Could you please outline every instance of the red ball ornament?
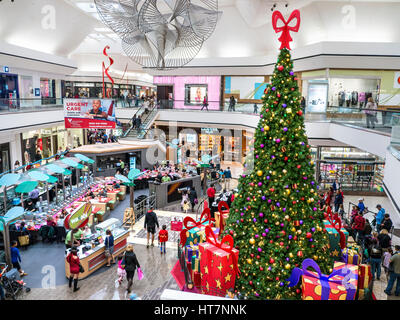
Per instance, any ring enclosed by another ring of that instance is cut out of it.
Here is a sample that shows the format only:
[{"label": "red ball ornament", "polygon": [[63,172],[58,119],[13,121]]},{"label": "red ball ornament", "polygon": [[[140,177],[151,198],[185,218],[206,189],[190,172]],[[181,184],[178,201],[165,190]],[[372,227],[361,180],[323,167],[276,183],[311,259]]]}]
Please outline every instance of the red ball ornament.
[{"label": "red ball ornament", "polygon": [[232,236],[234,232],[232,231],[234,230],[230,230],[230,233]]},{"label": "red ball ornament", "polygon": [[300,289],[296,289],[296,294],[300,294],[301,293]]},{"label": "red ball ornament", "polygon": [[260,271],[263,271],[264,270],[263,267],[260,266]]},{"label": "red ball ornament", "polygon": [[271,257],[269,261],[270,263],[271,264],[272,264],[276,261],[272,258]]},{"label": "red ball ornament", "polygon": [[280,65],[276,68],[280,71],[283,71],[284,69],[285,68],[281,65]]},{"label": "red ball ornament", "polygon": [[279,245],[282,246],[285,244],[282,242],[280,242]]},{"label": "red ball ornament", "polygon": [[288,161],[288,157],[284,157],[284,161]]},{"label": "red ball ornament", "polygon": [[254,255],[252,252],[250,255],[253,259]]},{"label": "red ball ornament", "polygon": [[296,201],[293,201],[292,203],[293,205],[296,204]]},{"label": "red ball ornament", "polygon": [[301,250],[297,252],[297,256],[301,258],[302,256],[303,258],[303,252]]},{"label": "red ball ornament", "polygon": [[283,229],[281,232],[284,237],[286,234],[286,233]]},{"label": "red ball ornament", "polygon": [[311,244],[311,248],[314,248],[316,246],[312,245]]},{"label": "red ball ornament", "polygon": [[271,245],[273,242],[273,240],[268,241],[270,242]]},{"label": "red ball ornament", "polygon": [[297,168],[300,169],[301,167],[301,165],[297,165]]},{"label": "red ball ornament", "polygon": [[249,285],[253,285],[253,282],[251,281],[249,281]]},{"label": "red ball ornament", "polygon": [[303,114],[302,110],[300,110],[296,113],[300,116]]},{"label": "red ball ornament", "polygon": [[281,94],[279,93],[277,93],[277,97],[280,98],[281,96]]},{"label": "red ball ornament", "polygon": [[306,238],[310,239],[312,236],[313,235],[309,232],[307,232],[306,237]]},{"label": "red ball ornament", "polygon": [[243,224],[244,221],[242,217],[240,220]]},{"label": "red ball ornament", "polygon": [[255,257],[258,259],[260,259],[260,256],[258,255]]},{"label": "red ball ornament", "polygon": [[297,240],[297,236],[295,236],[292,238],[296,241]]}]

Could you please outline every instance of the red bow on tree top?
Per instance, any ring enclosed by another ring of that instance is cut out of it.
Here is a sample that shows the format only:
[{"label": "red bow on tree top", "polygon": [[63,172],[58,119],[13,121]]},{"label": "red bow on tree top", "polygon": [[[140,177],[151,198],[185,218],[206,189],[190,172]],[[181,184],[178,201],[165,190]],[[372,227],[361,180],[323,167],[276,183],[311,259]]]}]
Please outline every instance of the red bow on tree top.
[{"label": "red bow on tree top", "polygon": [[[297,32],[298,32],[300,25],[300,11],[298,10],[294,10],[291,14],[288,20],[286,21],[280,11],[276,11],[273,13],[272,20],[273,27],[276,33],[282,32],[282,34],[279,40],[281,43],[280,51],[284,48],[291,49],[289,43],[293,40],[290,34],[290,31]],[[293,19],[297,19],[296,25],[292,27],[293,26],[289,26],[289,24]],[[277,24],[280,19],[283,22],[284,26],[280,27],[277,26]]]}]

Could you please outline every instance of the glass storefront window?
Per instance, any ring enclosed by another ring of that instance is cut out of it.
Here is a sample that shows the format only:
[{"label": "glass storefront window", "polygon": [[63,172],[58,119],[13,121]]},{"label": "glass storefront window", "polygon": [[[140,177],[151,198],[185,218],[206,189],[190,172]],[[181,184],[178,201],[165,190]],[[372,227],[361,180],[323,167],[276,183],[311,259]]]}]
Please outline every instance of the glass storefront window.
[{"label": "glass storefront window", "polygon": [[2,172],[0,173],[9,171],[11,169],[10,158],[10,147],[9,143],[3,143],[5,144],[0,144],[0,171]]}]

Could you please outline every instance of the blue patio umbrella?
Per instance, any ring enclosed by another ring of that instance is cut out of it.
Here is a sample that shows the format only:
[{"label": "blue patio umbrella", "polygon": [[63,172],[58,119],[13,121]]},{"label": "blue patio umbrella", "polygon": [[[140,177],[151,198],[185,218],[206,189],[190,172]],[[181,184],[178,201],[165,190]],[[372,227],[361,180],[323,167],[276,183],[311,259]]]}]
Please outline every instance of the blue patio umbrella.
[{"label": "blue patio umbrella", "polygon": [[124,183],[129,183],[130,181],[128,178],[122,175],[118,174],[116,174],[115,177],[116,178]]},{"label": "blue patio umbrella", "polygon": [[72,167],[77,168],[79,163],[71,159],[67,158],[64,158],[60,160],[65,164],[67,164],[67,165]]},{"label": "blue patio umbrella", "polygon": [[4,207],[6,211],[7,205],[7,193],[6,195],[7,187],[10,186],[11,186],[17,183],[21,176],[20,174],[11,173],[3,175],[0,179],[0,186],[4,186]]},{"label": "blue patio umbrella", "polygon": [[82,161],[92,164],[94,163],[94,160],[84,155],[80,154],[74,154],[74,156]]},{"label": "blue patio umbrella", "polygon": [[29,171],[28,173],[29,177],[33,179],[35,181],[42,181],[40,182],[47,181],[49,178],[49,176],[39,171]]},{"label": "blue patio umbrella", "polygon": [[3,175],[0,179],[0,186],[10,186],[16,184],[18,180],[19,180],[21,176],[20,174],[11,173]]},{"label": "blue patio umbrella", "polygon": [[55,173],[59,174],[63,174],[65,170],[65,169],[55,164],[49,164],[45,166],[47,169]]}]

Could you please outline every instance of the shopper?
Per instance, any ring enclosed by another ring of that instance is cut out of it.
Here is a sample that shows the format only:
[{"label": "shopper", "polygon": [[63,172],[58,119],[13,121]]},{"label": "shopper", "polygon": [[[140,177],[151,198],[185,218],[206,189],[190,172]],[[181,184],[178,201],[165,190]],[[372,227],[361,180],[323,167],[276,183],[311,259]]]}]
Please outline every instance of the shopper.
[{"label": "shopper", "polygon": [[214,185],[212,186],[210,186],[207,190],[207,194],[209,203],[209,207],[211,207],[215,199],[216,189]]},{"label": "shopper", "polygon": [[208,97],[206,94],[204,97],[202,106],[201,111],[205,108],[208,110],[206,111],[210,111],[208,109]]},{"label": "shopper", "polygon": [[370,236],[372,231],[372,228],[368,219],[365,220],[365,225],[363,230],[363,234],[364,238],[364,240],[366,236]]},{"label": "shopper", "polygon": [[230,182],[232,177],[232,173],[231,172],[230,167],[226,167],[228,168],[224,171],[223,175],[224,173],[225,181],[225,189],[230,190]]},{"label": "shopper", "polygon": [[395,291],[395,295],[398,296],[400,295],[400,246],[396,244],[395,248],[395,252],[394,254],[390,259],[390,263],[392,267],[392,271],[390,273],[388,285],[384,292],[388,295],[390,296],[394,285],[397,280],[397,282]]},{"label": "shopper", "polygon": [[383,261],[382,263],[386,277],[387,282],[389,279],[390,260],[393,254],[393,251],[391,247],[387,251],[383,253]]},{"label": "shopper", "polygon": [[118,267],[117,271],[118,279],[119,284],[121,284],[123,280],[126,275],[126,271],[122,265],[124,256],[122,254],[118,256]]},{"label": "shopper", "polygon": [[79,229],[73,229],[68,232],[65,239],[65,244],[67,249],[71,248],[74,246],[79,246],[80,244],[80,240],[82,236],[82,231]]},{"label": "shopper", "polygon": [[73,292],[75,292],[81,289],[77,287],[78,283],[78,279],[80,271],[80,262],[79,258],[77,254],[78,253],[77,248],[73,247],[67,257],[66,260],[68,263],[70,268],[69,287],[70,289],[73,281],[74,285]]},{"label": "shopper", "polygon": [[367,128],[370,128],[370,123],[372,126],[372,128],[375,128],[376,117],[377,113],[375,110],[377,109],[377,105],[374,101],[372,97],[370,97],[369,96],[368,101],[365,107],[366,119]]},{"label": "shopper", "polygon": [[21,258],[19,250],[17,247],[18,244],[16,240],[12,241],[11,252],[11,260],[13,268],[17,269],[21,277],[28,275],[22,269],[20,264],[21,262]]},{"label": "shopper", "polygon": [[235,111],[235,106],[236,102],[234,96],[231,96],[229,102],[229,106],[228,111]]},{"label": "shopper", "polygon": [[343,206],[343,205],[342,203],[339,207],[339,211],[338,213],[343,220],[344,218],[344,216],[345,212]]},{"label": "shopper", "polygon": [[384,219],[381,224],[380,229],[386,229],[389,233],[391,229],[393,225],[392,219],[391,221],[390,216],[390,215],[386,213],[384,216]]},{"label": "shopper", "polygon": [[131,287],[133,283],[133,279],[135,272],[137,268],[140,268],[140,265],[137,259],[136,255],[133,250],[133,246],[130,244],[128,244],[126,250],[123,261],[121,265],[125,270],[128,283],[127,288],[128,293],[132,292],[131,291]]},{"label": "shopper", "polygon": [[146,214],[145,218],[144,227],[147,231],[147,248],[149,248],[149,244],[150,234],[152,235],[152,241],[151,246],[154,247],[154,236],[156,231],[156,227],[159,228],[159,225],[156,213],[152,210],[149,210]]},{"label": "shopper", "polygon": [[106,237],[104,242],[105,248],[105,253],[107,260],[107,267],[109,267],[111,266],[110,262],[111,263],[115,264],[113,253],[114,253],[114,238],[112,234],[111,230],[107,230],[106,233]]},{"label": "shopper", "polygon": [[166,252],[166,243],[168,240],[168,234],[167,227],[168,226],[164,225],[162,226],[162,230],[159,231],[158,242],[159,240],[161,255],[164,251],[164,255]]},{"label": "shopper", "polygon": [[256,102],[253,107],[254,109],[253,108],[253,113],[258,114],[258,106]]},{"label": "shopper", "polygon": [[39,195],[40,193],[38,188],[36,187],[35,189],[30,192],[29,191],[28,197],[32,200],[34,205],[36,206],[37,203],[39,199]]},{"label": "shopper", "polygon": [[367,213],[363,211],[367,211],[366,210],[365,206],[363,202],[364,200],[363,198],[359,198],[358,209],[361,214]]},{"label": "shopper", "polygon": [[381,270],[381,265],[383,253],[382,249],[376,239],[372,239],[372,246],[369,248],[368,253],[370,257],[370,261],[372,272],[372,279],[375,280],[375,276],[377,280],[380,280]]},{"label": "shopper", "polygon": [[354,219],[353,226],[352,224],[353,237],[356,242],[362,242],[363,238],[363,232],[365,225],[365,220],[361,212],[358,212]]},{"label": "shopper", "polygon": [[378,236],[378,240],[380,245],[384,252],[389,250],[388,249],[391,247],[391,239],[389,235],[388,236],[388,232],[386,229],[382,229],[379,234]]},{"label": "shopper", "polygon": [[339,210],[339,206],[343,204],[343,197],[340,191],[341,190],[337,190],[334,201],[335,210],[333,211],[338,212]]},{"label": "shopper", "polygon": [[379,210],[378,212],[375,216],[375,221],[377,230],[379,233],[381,229],[381,225],[383,222],[385,214],[385,209],[379,204],[375,207]]},{"label": "shopper", "polygon": [[190,189],[189,194],[189,198],[191,205],[192,212],[194,212],[194,209],[197,202],[198,202],[197,195],[195,188],[192,186]]},{"label": "shopper", "polygon": [[189,202],[189,196],[187,191],[185,190],[183,191],[182,192],[181,208],[181,211],[185,211],[184,208],[185,202]]}]

